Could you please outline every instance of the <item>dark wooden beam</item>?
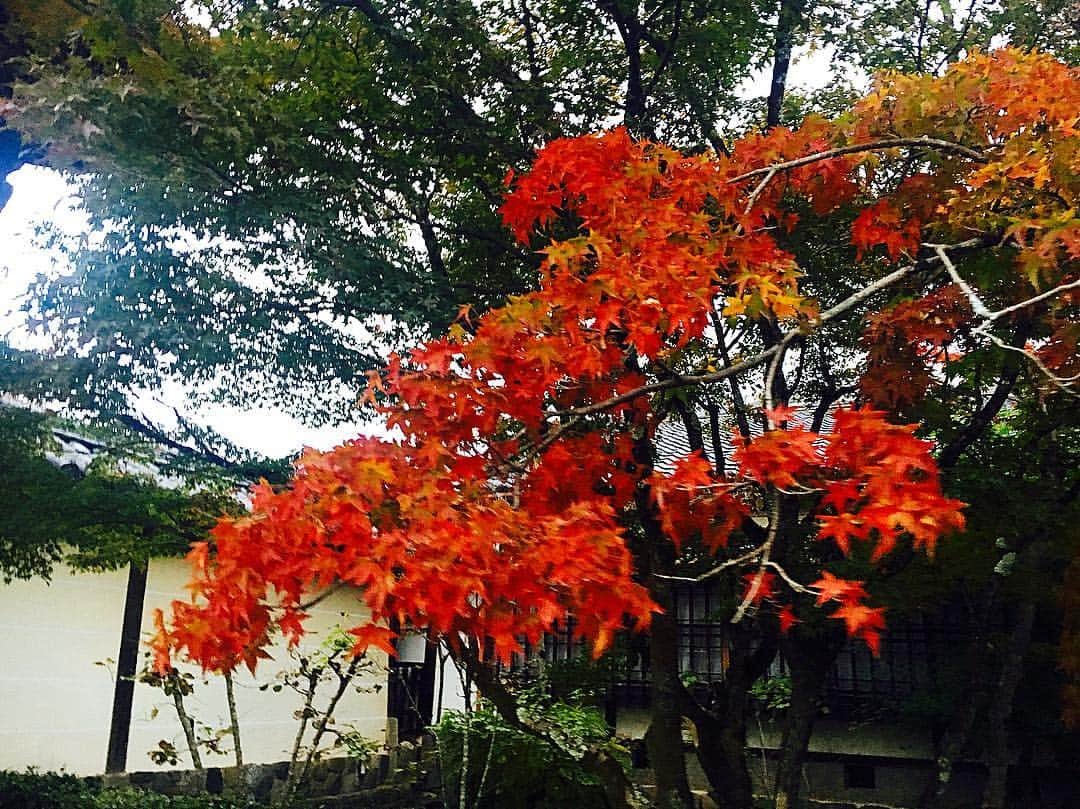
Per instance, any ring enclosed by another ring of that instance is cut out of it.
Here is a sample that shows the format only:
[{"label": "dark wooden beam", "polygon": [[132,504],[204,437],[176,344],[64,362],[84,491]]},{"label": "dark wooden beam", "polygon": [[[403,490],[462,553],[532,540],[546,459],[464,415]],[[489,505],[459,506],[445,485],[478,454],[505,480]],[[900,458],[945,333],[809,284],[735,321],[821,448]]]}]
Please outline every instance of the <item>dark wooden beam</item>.
[{"label": "dark wooden beam", "polygon": [[112,710],[110,731],[105,771],[109,773],[124,772],[126,765],[132,712],[135,678],[137,669],[142,617],[145,595],[148,565],[132,562],[129,567]]}]

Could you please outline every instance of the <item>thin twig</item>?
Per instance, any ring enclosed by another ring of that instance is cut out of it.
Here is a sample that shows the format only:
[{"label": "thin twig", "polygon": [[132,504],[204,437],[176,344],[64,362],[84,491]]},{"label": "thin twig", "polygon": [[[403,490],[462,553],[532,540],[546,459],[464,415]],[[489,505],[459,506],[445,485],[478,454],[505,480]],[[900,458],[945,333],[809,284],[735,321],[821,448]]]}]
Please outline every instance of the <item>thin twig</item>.
[{"label": "thin twig", "polygon": [[730,568],[744,564],[760,555],[764,549],[764,545],[754,548],[738,557],[724,561],[705,572],[695,577],[685,577],[670,575],[654,574],[655,578],[671,581],[678,581],[692,583],[699,583],[707,580]]},{"label": "thin twig", "polygon": [[735,624],[740,623],[744,617],[748,608],[754,601],[762,583],[765,570],[769,563],[771,550],[777,536],[780,519],[779,494],[773,498],[773,502],[770,511],[770,523],[766,539],[760,549],[761,557],[757,575],[753,579],[742,601],[731,619],[730,623]]},{"label": "thin twig", "polygon": [[348,689],[364,657],[354,656],[343,674],[339,663],[328,663],[329,667],[333,670],[339,681],[338,687],[329,701],[325,710],[315,723],[315,733],[298,779],[294,785],[295,788],[306,782],[322,739],[340,701]]},{"label": "thin twig", "polygon": [[781,578],[790,588],[796,592],[807,594],[815,595],[819,592],[814,588],[803,585],[794,580],[784,569],[780,564],[772,560],[768,560],[764,565],[775,570]]},{"label": "thin twig", "polygon": [[1052,289],[1028,299],[991,313],[988,319],[996,320],[1006,315],[1056,296],[1061,293],[1071,289],[1075,289],[1080,288],[1080,279],[1072,282],[1062,284]]},{"label": "thin twig", "polygon": [[948,255],[949,245],[932,244],[927,246],[933,248],[953,282],[965,296],[976,315],[983,319],[982,323],[972,330],[972,334],[984,336],[1001,349],[1019,353],[1030,361],[1058,388],[1073,397],[1080,397],[1071,387],[1072,383],[1080,379],[1080,373],[1069,377],[1063,377],[1056,374],[1033,352],[1021,347],[1011,345],[990,331],[995,320],[1009,313],[1049,298],[1065,290],[1080,287],[1080,281],[1063,284],[1033,298],[995,312],[990,310],[975,291],[961,276]]},{"label": "thin twig", "polygon": [[859,144],[852,144],[827,150],[787,161],[766,166],[746,172],[727,181],[734,183],[754,177],[764,175],[774,175],[778,172],[797,168],[834,157],[869,151],[880,151],[902,147],[926,147],[948,152],[953,152],[979,163],[986,163],[989,159],[982,153],[960,143],[925,137],[886,139]]},{"label": "thin twig", "polygon": [[959,274],[955,266],[950,259],[947,252],[947,245],[933,244],[932,248],[939,258],[952,280],[967,298],[975,314],[988,320],[993,320],[993,314],[976,293]]},{"label": "thin twig", "polygon": [[777,173],[778,168],[775,166],[770,167],[765,176],[753,190],[749,196],[744,210],[744,214],[749,214],[758,198]]},{"label": "thin twig", "polygon": [[981,334],[989,339],[1000,348],[1021,354],[1033,363],[1043,375],[1047,377],[1054,385],[1070,396],[1080,399],[1080,395],[1070,385],[1080,379],[1080,373],[1067,377],[1058,376],[1046,366],[1044,362],[1033,352],[1026,349],[1010,345],[999,337],[989,331],[989,324],[985,324],[972,331],[973,334]]}]

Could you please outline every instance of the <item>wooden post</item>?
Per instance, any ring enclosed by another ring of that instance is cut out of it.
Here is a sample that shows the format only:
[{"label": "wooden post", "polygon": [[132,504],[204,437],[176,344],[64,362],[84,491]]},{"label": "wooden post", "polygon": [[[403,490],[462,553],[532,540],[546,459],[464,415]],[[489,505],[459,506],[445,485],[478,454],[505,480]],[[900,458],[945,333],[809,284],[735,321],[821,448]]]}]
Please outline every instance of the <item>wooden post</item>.
[{"label": "wooden post", "polygon": [[132,561],[129,567],[119,650],[108,746],[105,769],[107,773],[124,772],[128,748],[136,670],[137,670],[140,635],[147,577],[148,561],[141,564]]}]

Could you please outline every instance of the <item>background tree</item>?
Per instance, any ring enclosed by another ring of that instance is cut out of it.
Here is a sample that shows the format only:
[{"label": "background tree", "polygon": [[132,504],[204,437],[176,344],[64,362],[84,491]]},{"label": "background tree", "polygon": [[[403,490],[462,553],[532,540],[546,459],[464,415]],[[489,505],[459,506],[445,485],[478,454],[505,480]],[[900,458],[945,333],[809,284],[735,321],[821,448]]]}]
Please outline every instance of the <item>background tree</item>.
[{"label": "background tree", "polygon": [[[351,411],[365,372],[419,336],[441,332],[462,303],[484,308],[534,285],[535,257],[508,239],[494,214],[506,168],[526,166],[534,149],[553,138],[596,130],[620,119],[634,131],[691,151],[708,146],[720,153],[749,125],[781,122],[792,49],[831,43],[859,77],[869,68],[943,66],[976,45],[1003,40],[1070,51],[1077,39],[1068,4],[974,3],[965,15],[936,4],[911,4],[912,22],[887,3],[591,2],[380,3],[356,0],[293,4],[137,2],[92,4],[8,0],[4,39],[19,68],[6,117],[28,143],[49,143],[48,155],[23,147],[19,160],[40,160],[80,173],[90,225],[107,231],[101,243],[70,244],[73,273],[37,283],[30,304],[30,324],[55,337],[55,351],[48,364],[24,362],[14,389],[126,414],[132,389],[179,377],[199,395],[249,404],[253,393],[314,421],[339,420]],[[758,118],[735,93],[740,82],[758,66],[771,66],[770,94]]]},{"label": "background tree", "polygon": [[[141,565],[154,556],[176,556],[185,552],[192,542],[203,539],[222,511],[235,513],[240,509],[233,492],[239,484],[236,478],[218,475],[216,479],[200,469],[196,485],[164,487],[152,475],[185,475],[184,465],[153,455],[153,449],[127,435],[126,445],[114,432],[111,443],[108,436],[69,429],[55,418],[4,405],[0,409],[0,485],[10,498],[0,518],[0,573],[5,581],[50,576],[55,563],[62,561],[79,570],[115,570],[133,562]],[[59,465],[57,434],[98,456],[84,469],[71,464]]]},{"label": "background tree", "polygon": [[952,591],[963,596],[959,601],[970,639],[960,662],[956,687],[946,690],[947,708],[936,717],[938,775],[928,786],[922,802],[927,806],[948,805],[946,795],[954,763],[962,757],[982,757],[990,768],[982,803],[985,807],[1006,806],[1006,776],[1013,753],[1023,767],[1037,738],[1056,747],[1068,742],[1060,727],[1062,686],[1054,661],[1062,619],[1069,609],[1061,600],[1062,574],[1076,552],[1077,490],[1077,411],[1075,399],[1060,397],[1039,401],[1021,391],[952,469],[952,489],[984,507],[969,509],[970,547],[944,545],[942,552],[960,577]]},{"label": "background tree", "polygon": [[697,120],[712,120],[761,45],[755,5],[659,4],[641,18],[632,4],[395,4],[392,14],[375,3],[196,5],[150,2],[81,8],[57,0],[44,15],[37,4],[9,6],[32,48],[9,115],[29,138],[50,142],[50,164],[92,174],[83,196],[93,225],[110,228],[100,247],[76,246],[72,275],[43,282],[35,291],[32,322],[72,322],[56,336],[61,348],[81,347],[82,362],[72,366],[77,383],[90,379],[95,402],[169,375],[209,386],[214,396],[250,401],[252,391],[317,420],[341,417],[352,405],[367,370],[382,363],[386,350],[429,330],[439,333],[462,302],[482,307],[531,286],[536,263],[499,226],[495,213],[506,168],[526,164],[533,150],[552,137],[594,130],[615,117],[701,142]]}]

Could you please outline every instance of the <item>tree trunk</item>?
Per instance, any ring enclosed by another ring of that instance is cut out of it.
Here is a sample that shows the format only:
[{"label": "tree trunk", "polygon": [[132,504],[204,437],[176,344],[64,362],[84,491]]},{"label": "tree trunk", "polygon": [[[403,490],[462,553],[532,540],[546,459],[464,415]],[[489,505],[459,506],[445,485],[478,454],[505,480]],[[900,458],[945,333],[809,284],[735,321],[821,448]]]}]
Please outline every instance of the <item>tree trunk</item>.
[{"label": "tree trunk", "polygon": [[235,698],[233,679],[231,671],[225,671],[223,676],[225,681],[227,701],[230,719],[230,730],[234,746],[234,760],[237,767],[243,766],[243,757],[240,738],[238,715]]},{"label": "tree trunk", "polygon": [[711,797],[724,809],[753,809],[753,787],[746,756],[746,733],[749,710],[749,688],[767,670],[776,654],[776,634],[766,633],[757,649],[751,649],[752,636],[757,633],[741,624],[731,626],[731,659],[723,681],[714,685],[712,699],[708,707],[700,706],[689,692],[684,691],[684,711],[695,725],[698,737],[697,755],[710,786]]},{"label": "tree trunk", "polygon": [[[655,805],[660,809],[693,809],[693,798],[688,782],[682,734],[684,690],[679,671],[679,629],[674,611],[671,584],[663,575],[672,573],[675,560],[675,548],[662,531],[649,485],[639,485],[635,493],[636,512],[644,535],[641,544],[635,551],[637,564],[648,587],[650,595],[661,611],[653,615],[649,632],[650,696],[651,721],[645,740],[656,787]],[[655,450],[646,432],[634,442],[634,459],[647,474],[655,463]]]},{"label": "tree trunk", "polygon": [[791,703],[787,710],[780,750],[775,785],[775,809],[790,809],[797,804],[802,783],[802,771],[811,736],[821,705],[824,684],[844,640],[840,633],[830,632],[826,638],[816,635],[797,639],[790,635],[780,642],[791,673],[792,687]]},{"label": "tree trunk", "polygon": [[649,644],[650,670],[651,723],[645,739],[651,766],[655,775],[656,794],[655,803],[661,809],[692,808],[694,803],[687,776],[682,731],[682,683],[679,677],[678,662],[678,629],[676,616],[672,613],[670,587],[664,580],[654,579],[650,588],[651,595],[665,612],[654,615],[650,630]]},{"label": "tree trunk", "polygon": [[697,754],[703,770],[709,782],[711,796],[722,809],[753,809],[752,783],[746,761],[746,725],[744,717],[735,717],[709,712],[696,718],[694,722],[698,737]]},{"label": "tree trunk", "polygon": [[773,48],[774,55],[772,76],[767,106],[767,115],[766,126],[771,127],[779,125],[781,106],[786,90],[786,85],[796,30],[802,22],[806,7],[806,0],[780,0],[778,19]]},{"label": "tree trunk", "polygon": [[624,124],[635,137],[652,137],[654,133],[647,121],[647,93],[644,82],[641,59],[641,24],[635,5],[621,3],[619,0],[608,0],[599,4],[610,16],[616,27],[622,40],[627,61],[626,85],[626,94],[624,104]]},{"label": "tree trunk", "polygon": [[185,737],[194,770],[202,770],[203,766],[200,755],[193,721],[187,712],[183,703],[183,697],[178,689],[174,687],[173,692],[174,706]]},{"label": "tree trunk", "polygon": [[1028,600],[1019,606],[1000,673],[988,712],[987,760],[988,766],[988,778],[984,788],[982,809],[1004,809],[1006,804],[1009,763],[1008,724],[1017,687],[1023,672],[1023,664],[1030,642],[1035,613],[1035,605]]},{"label": "tree trunk", "polygon": [[942,805],[951,780],[953,766],[967,747],[976,719],[987,703],[992,686],[990,673],[994,670],[995,652],[990,633],[990,616],[995,606],[1002,579],[1000,575],[994,574],[986,584],[980,600],[979,611],[970,621],[972,629],[965,666],[967,681],[943,734],[935,746],[936,771],[934,779],[925,787],[919,805],[921,809],[935,809]]}]

